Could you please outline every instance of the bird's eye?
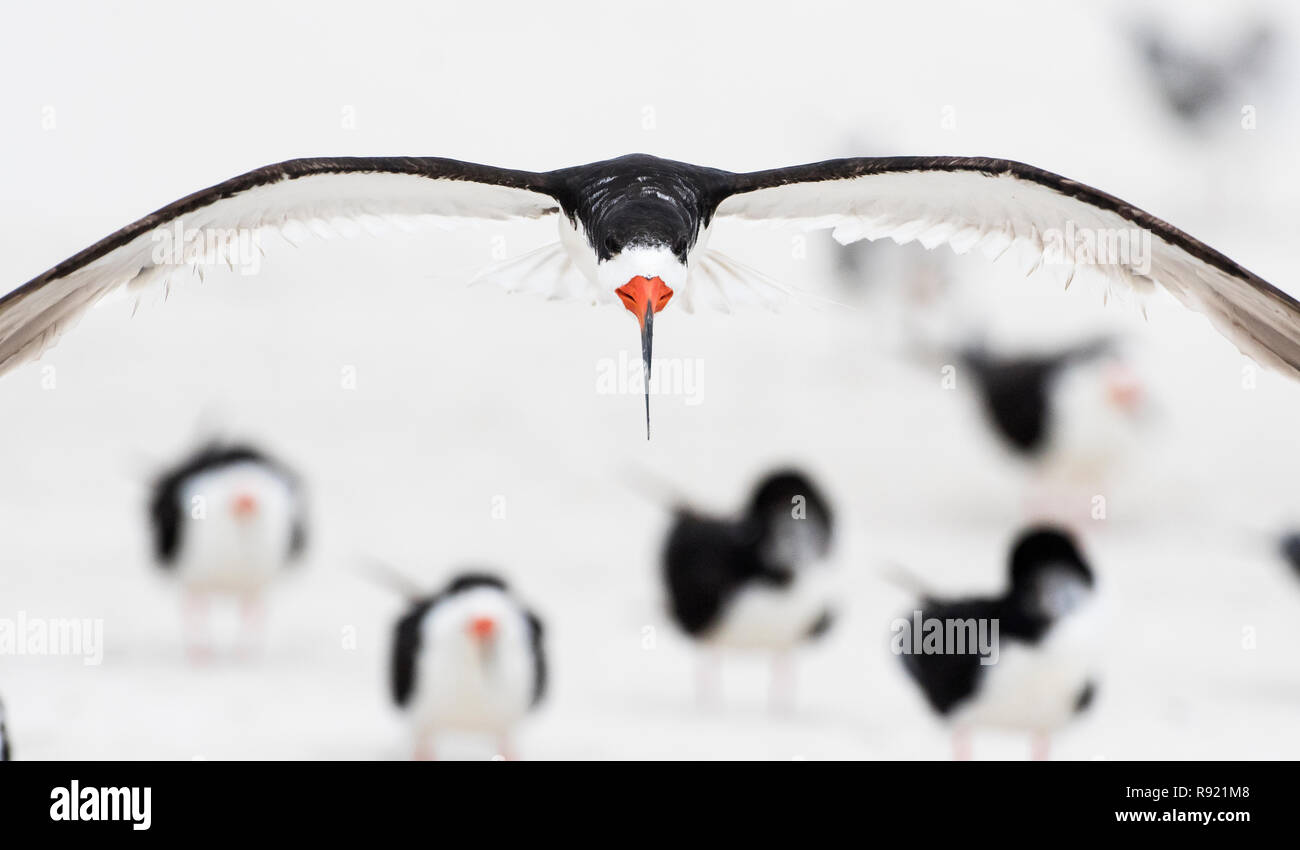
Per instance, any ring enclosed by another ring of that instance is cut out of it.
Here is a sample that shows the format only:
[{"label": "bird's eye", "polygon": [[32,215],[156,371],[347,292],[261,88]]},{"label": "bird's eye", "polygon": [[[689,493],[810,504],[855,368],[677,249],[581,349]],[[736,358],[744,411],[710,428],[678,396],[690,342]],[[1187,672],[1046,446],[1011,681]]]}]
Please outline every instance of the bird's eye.
[{"label": "bird's eye", "polygon": [[683,236],[675,241],[672,247],[673,253],[679,256],[686,254],[689,246],[689,240]]},{"label": "bird's eye", "polygon": [[604,248],[611,254],[616,254],[620,252],[623,246],[616,236],[607,236],[604,241]]}]

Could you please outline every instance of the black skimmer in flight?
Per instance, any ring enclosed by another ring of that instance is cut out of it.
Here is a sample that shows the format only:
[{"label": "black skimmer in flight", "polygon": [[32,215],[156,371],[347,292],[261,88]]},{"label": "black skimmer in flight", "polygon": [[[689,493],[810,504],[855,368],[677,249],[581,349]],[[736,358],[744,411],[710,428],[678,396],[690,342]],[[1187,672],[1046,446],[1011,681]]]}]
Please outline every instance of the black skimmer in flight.
[{"label": "black skimmer in flight", "polygon": [[187,457],[155,479],[149,506],[154,553],[161,567],[175,574],[185,589],[190,652],[198,660],[208,653],[206,625],[208,603],[216,596],[233,596],[241,604],[248,646],[251,650],[261,625],[264,594],[272,582],[303,554],[306,538],[304,499],[296,475],[263,453],[249,446],[210,444]]},{"label": "black skimmer in flight", "polygon": [[[841,243],[884,237],[932,248],[945,243],[960,254],[977,246],[993,257],[1016,245],[1030,252],[1037,264],[1060,265],[1072,280],[1075,268],[1094,268],[1108,281],[1145,292],[1161,285],[1190,308],[1200,311],[1245,354],[1294,376],[1300,373],[1300,303],[1213,249],[1171,225],[1107,193],[1032,166],[1001,159],[946,157],[851,158],[749,173],[735,173],[642,155],[545,172],[518,171],[439,158],[403,157],[298,159],[266,166],[182,198],[106,237],[0,298],[0,372],[39,354],[87,308],[118,286],[142,286],[205,259],[213,241],[183,234],[271,229],[351,234],[381,223],[383,218],[426,215],[445,220],[555,217],[559,241],[493,271],[504,285],[598,302],[620,300],[639,322],[646,373],[647,432],[649,415],[649,374],[654,316],[675,299],[689,310],[696,302],[769,299],[772,281],[707,247],[712,223],[721,220],[785,222],[811,229],[831,229]],[[184,250],[160,251],[159,232],[180,228]],[[1148,245],[1144,251],[1118,250],[1116,235]]]},{"label": "black skimmer in flight", "polygon": [[1010,558],[1010,586],[1002,596],[987,598],[942,599],[926,591],[902,629],[895,630],[894,648],[931,708],[953,726],[954,757],[963,760],[970,757],[969,733],[976,728],[999,728],[1026,731],[1034,736],[1033,755],[1040,760],[1048,755],[1049,736],[1089,706],[1095,696],[1098,652],[1101,638],[1095,577],[1069,532],[1049,525],[1027,529],[1014,544]]},{"label": "black skimmer in flight", "polygon": [[[743,513],[735,518],[710,518],[679,505],[663,551],[662,562],[670,613],[678,626],[712,655],[722,649],[756,650],[772,653],[772,707],[793,707],[793,670],[789,654],[803,643],[821,637],[832,625],[836,589],[828,560],[833,537],[833,514],[827,502],[806,475],[792,469],[769,474],[757,485]],[[709,699],[714,686],[716,658],[702,657],[698,684],[701,703]]]},{"label": "black skimmer in flight", "polygon": [[396,624],[391,660],[392,698],[409,715],[416,742],[416,759],[433,759],[435,738],[440,732],[468,732],[495,736],[501,757],[513,759],[512,729],[540,702],[546,689],[547,669],[543,645],[543,624],[537,615],[517,600],[500,578],[482,572],[457,575],[440,593],[410,599],[409,608]]}]

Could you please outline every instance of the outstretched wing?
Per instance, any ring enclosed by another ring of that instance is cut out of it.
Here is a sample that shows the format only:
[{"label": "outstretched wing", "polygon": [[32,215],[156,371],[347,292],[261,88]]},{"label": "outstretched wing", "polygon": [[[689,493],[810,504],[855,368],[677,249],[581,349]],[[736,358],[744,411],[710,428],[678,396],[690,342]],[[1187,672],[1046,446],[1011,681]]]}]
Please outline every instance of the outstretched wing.
[{"label": "outstretched wing", "polygon": [[430,216],[440,220],[536,218],[558,211],[556,199],[547,193],[545,175],[472,164],[449,159],[392,157],[366,158],[301,158],[260,168],[181,199],[121,229],[0,298],[0,373],[41,353],[93,303],[120,285],[140,286],[163,278],[180,267],[208,258],[215,244],[220,252],[242,233],[275,228],[291,239],[298,235],[345,235],[408,226],[413,217]]},{"label": "outstretched wing", "polygon": [[1087,268],[1143,293],[1160,284],[1186,306],[1207,316],[1214,326],[1248,356],[1293,376],[1300,376],[1300,303],[1208,246],[1158,218],[1094,188],[1019,162],[986,158],[900,157],[842,159],[796,167],[734,175],[714,216],[743,219],[789,221],[810,228],[831,228],[840,243],[889,237],[901,244],[915,240],[930,248],[946,243],[958,254],[978,247],[994,259],[1013,246],[1021,246],[1035,257],[1031,270],[1040,264],[1061,265],[1069,283],[1076,269]]}]

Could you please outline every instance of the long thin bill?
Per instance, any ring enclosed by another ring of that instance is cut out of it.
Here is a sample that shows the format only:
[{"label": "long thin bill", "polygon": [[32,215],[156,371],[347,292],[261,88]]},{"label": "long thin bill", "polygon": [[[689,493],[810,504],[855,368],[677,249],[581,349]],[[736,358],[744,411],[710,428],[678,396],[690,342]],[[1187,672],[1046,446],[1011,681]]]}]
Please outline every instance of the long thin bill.
[{"label": "long thin bill", "polygon": [[642,346],[646,420],[647,440],[650,440],[650,408],[649,393],[651,372],[653,319],[654,314],[653,307],[647,304],[642,327]]}]

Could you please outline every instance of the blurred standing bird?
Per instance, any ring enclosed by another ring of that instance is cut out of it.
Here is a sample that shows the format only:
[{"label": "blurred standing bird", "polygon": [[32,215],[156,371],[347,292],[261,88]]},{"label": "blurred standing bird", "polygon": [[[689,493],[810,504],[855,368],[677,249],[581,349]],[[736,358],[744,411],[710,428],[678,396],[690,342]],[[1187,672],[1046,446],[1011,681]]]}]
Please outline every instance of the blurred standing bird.
[{"label": "blurred standing bird", "polygon": [[273,580],[302,555],[306,540],[305,504],[297,476],[283,465],[251,446],[212,443],[185,458],[155,480],[149,506],[155,556],[163,569],[175,573],[187,595],[187,630],[191,656],[201,659],[208,654],[207,617],[210,599],[222,595],[235,596],[242,608],[246,645],[250,648],[260,640],[265,593]]},{"label": "blurred standing bird", "polygon": [[515,598],[504,581],[493,575],[475,572],[458,575],[441,591],[430,596],[412,598],[408,610],[396,623],[391,662],[391,683],[394,702],[408,713],[416,740],[415,757],[421,761],[435,758],[435,737],[446,730],[494,735],[502,758],[514,759],[513,728],[543,699],[548,670],[543,645],[543,625],[539,617]]},{"label": "blurred standing bird", "polygon": [[[686,633],[712,652],[727,648],[767,651],[773,653],[772,706],[789,708],[795,698],[791,652],[801,644],[824,634],[832,624],[833,590],[828,559],[832,543],[833,517],[830,507],[808,477],[796,470],[773,472],[759,483],[744,513],[735,519],[707,517],[679,505],[663,551],[663,571],[673,619]],[[707,700],[713,687],[715,659],[702,659],[698,684],[701,700]]]},{"label": "blurred standing bird", "polygon": [[1291,531],[1284,534],[1278,543],[1279,551],[1286,563],[1300,577],[1300,531]]},{"label": "blurred standing bird", "polygon": [[9,761],[12,757],[12,750],[5,722],[5,712],[3,703],[0,701],[0,762],[5,761]]},{"label": "blurred standing bird", "polygon": [[1133,36],[1150,83],[1172,115],[1187,128],[1204,132],[1215,120],[1225,127],[1236,127],[1241,103],[1254,102],[1252,98],[1243,98],[1244,89],[1266,77],[1274,64],[1277,40],[1273,27],[1267,21],[1257,21],[1232,42],[1216,50],[1198,49],[1175,41],[1152,22],[1136,27]]},{"label": "blurred standing bird", "polygon": [[[945,599],[926,592],[907,621],[909,633],[932,633],[936,641],[901,650],[902,663],[932,709],[952,725],[954,757],[960,760],[971,757],[969,737],[972,728],[995,727],[1028,731],[1034,735],[1032,754],[1037,759],[1047,758],[1051,734],[1089,706],[1095,694],[1097,648],[1100,642],[1094,574],[1068,531],[1043,525],[1025,531],[1014,544],[1009,561],[1010,587],[1000,597]],[[968,639],[970,626],[988,628],[994,638],[990,652]]]},{"label": "blurred standing bird", "polygon": [[1090,501],[1124,460],[1135,452],[1141,435],[1140,424],[1150,408],[1145,387],[1130,359],[1110,340],[1099,339],[1046,353],[995,355],[982,348],[967,348],[958,357],[972,375],[974,388],[989,429],[1007,451],[1030,467],[1032,479],[1025,498],[1025,512],[1032,518],[1051,518],[1071,524],[1088,513]]}]

